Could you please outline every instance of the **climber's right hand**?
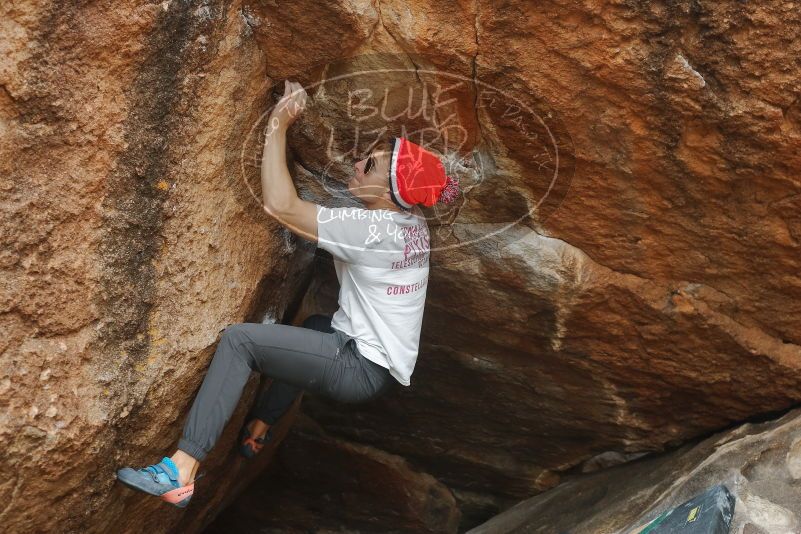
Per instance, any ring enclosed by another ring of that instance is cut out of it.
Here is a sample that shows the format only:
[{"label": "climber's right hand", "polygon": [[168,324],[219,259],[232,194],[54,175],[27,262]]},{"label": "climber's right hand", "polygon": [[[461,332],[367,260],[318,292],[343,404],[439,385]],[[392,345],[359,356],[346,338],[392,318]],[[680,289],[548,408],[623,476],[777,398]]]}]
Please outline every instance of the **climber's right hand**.
[{"label": "climber's right hand", "polygon": [[284,94],[271,112],[269,122],[270,128],[276,128],[287,129],[305,109],[308,96],[304,88],[298,83],[285,80],[285,89]]}]

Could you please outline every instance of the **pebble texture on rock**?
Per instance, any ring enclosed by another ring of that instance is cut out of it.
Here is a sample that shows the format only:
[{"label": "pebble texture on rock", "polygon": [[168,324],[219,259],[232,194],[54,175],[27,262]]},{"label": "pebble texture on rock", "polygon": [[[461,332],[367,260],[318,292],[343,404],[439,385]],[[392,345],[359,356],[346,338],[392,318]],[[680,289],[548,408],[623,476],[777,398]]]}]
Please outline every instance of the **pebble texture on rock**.
[{"label": "pebble texture on rock", "polygon": [[[239,5],[222,2],[110,2],[76,3],[11,1],[0,5],[0,175],[2,179],[2,356],[0,360],[0,520],[3,532],[165,532],[182,517],[158,500],[137,494],[115,482],[114,471],[123,465],[147,465],[172,452],[195,391],[199,387],[221,331],[230,323],[280,317],[302,285],[307,252],[288,245],[280,225],[264,214],[239,177],[239,154],[248,129],[266,105],[264,54],[253,39]],[[244,403],[206,467],[211,470],[230,460],[231,439],[243,414]],[[237,470],[225,477],[218,474],[205,480],[220,493],[199,498],[192,514],[203,516],[203,502],[220,502]],[[252,399],[256,375],[246,389],[245,401]]]},{"label": "pebble texture on rock", "polygon": [[[238,321],[301,321],[294,307],[306,292],[312,251],[259,209],[258,138],[251,131],[271,102],[271,86],[287,77],[308,85],[344,66],[406,68],[406,77],[385,74],[380,80],[392,90],[386,112],[404,108],[407,87],[430,88],[458,80],[449,109],[465,142],[461,151],[482,169],[455,211],[430,214],[434,249],[420,353],[411,384],[368,406],[345,407],[308,397],[301,408],[329,437],[305,437],[366,469],[359,455],[389,460],[395,483],[434,489],[429,497],[446,511],[402,524],[451,531],[473,527],[519,501],[556,486],[566,472],[587,471],[667,448],[757,415],[784,411],[801,401],[801,185],[800,12],[793,2],[556,3],[364,1],[307,2],[195,1],[68,3],[12,0],[0,4],[0,173],[3,196],[0,388],[0,523],[9,531],[139,532],[198,531],[235,497],[231,439],[257,384],[255,375],[210,467],[209,493],[183,515],[116,485],[112,474],[118,465],[151,463],[173,446],[223,327]],[[290,164],[302,196],[324,204],[342,188],[352,164],[326,156],[330,128],[350,126],[342,85],[311,93],[313,105],[290,133]],[[330,296],[303,312],[333,311],[330,264],[311,286]],[[347,526],[353,514],[344,508],[328,520]]]}]

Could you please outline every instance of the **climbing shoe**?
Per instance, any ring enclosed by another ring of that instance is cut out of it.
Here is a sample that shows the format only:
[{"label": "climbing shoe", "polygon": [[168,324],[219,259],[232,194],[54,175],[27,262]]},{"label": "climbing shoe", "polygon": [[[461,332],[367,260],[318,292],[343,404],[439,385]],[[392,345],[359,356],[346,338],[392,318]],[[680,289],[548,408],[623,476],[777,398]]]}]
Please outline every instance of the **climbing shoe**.
[{"label": "climbing shoe", "polygon": [[251,436],[248,426],[251,422],[249,421],[245,423],[240,431],[238,443],[239,443],[239,453],[246,458],[251,459],[256,456],[266,442],[272,440],[272,426],[268,427],[265,437],[255,437]]},{"label": "climbing shoe", "polygon": [[164,457],[161,462],[139,469],[125,467],[117,470],[117,479],[126,486],[159,497],[163,500],[178,507],[183,508],[187,506],[193,494],[194,484],[203,474],[197,475],[192,483],[180,487],[178,479],[179,473],[177,467],[169,457]]}]

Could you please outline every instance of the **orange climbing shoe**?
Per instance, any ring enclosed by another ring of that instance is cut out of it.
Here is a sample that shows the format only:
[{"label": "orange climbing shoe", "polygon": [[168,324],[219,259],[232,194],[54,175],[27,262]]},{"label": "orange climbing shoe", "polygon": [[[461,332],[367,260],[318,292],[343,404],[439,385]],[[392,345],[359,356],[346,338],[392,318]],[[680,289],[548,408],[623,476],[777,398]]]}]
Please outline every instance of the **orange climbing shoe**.
[{"label": "orange climbing shoe", "polygon": [[246,458],[251,459],[257,455],[263,447],[264,444],[272,439],[272,426],[268,427],[265,437],[255,437],[251,436],[248,426],[252,420],[245,423],[240,431],[239,440],[239,453]]}]

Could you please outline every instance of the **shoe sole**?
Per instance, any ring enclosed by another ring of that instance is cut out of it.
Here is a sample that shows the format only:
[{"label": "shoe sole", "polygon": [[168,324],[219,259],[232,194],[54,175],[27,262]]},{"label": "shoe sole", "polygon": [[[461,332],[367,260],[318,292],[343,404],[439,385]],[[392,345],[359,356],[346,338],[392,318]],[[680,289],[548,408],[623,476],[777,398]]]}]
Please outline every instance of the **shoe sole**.
[{"label": "shoe sole", "polygon": [[161,499],[178,507],[183,508],[187,506],[194,492],[194,483],[169,491],[161,495]]},{"label": "shoe sole", "polygon": [[147,488],[142,486],[137,485],[136,481],[122,478],[117,474],[117,480],[127,487],[161,499],[182,509],[187,506],[194,492],[194,483],[159,494],[153,493]]}]

